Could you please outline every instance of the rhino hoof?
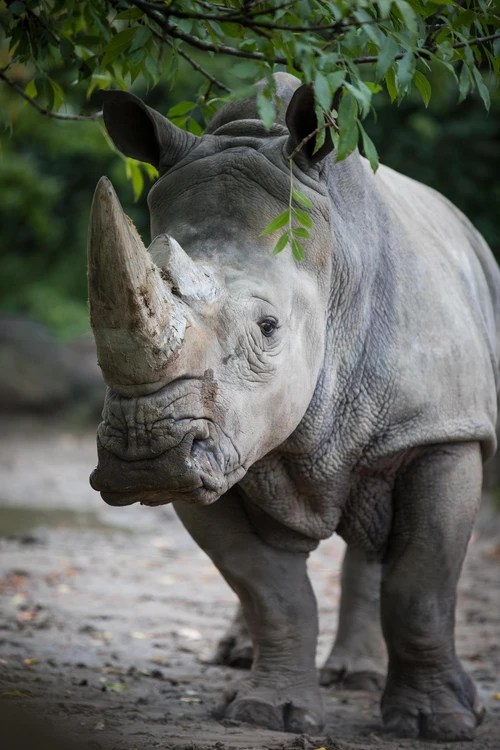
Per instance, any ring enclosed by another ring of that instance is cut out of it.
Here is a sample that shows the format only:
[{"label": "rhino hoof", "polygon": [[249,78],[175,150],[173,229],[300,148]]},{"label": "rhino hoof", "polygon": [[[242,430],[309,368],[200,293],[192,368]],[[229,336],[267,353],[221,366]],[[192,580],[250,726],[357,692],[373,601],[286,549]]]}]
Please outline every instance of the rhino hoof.
[{"label": "rhino hoof", "polygon": [[392,711],[384,716],[384,727],[387,732],[401,738],[419,738],[423,740],[434,740],[443,742],[460,741],[469,741],[473,739],[475,728],[482,718],[472,713],[440,713],[415,715],[402,711]]},{"label": "rhino hoof", "polygon": [[374,692],[383,689],[385,682],[385,675],[379,672],[369,670],[351,671],[343,669],[333,669],[326,666],[320,670],[320,684],[323,686],[336,686],[343,689],[349,690]]},{"label": "rhino hoof", "polygon": [[323,726],[323,722],[319,717],[315,716],[308,710],[289,703],[279,706],[256,699],[237,699],[226,708],[225,718],[255,725],[277,731],[314,734],[320,732]]},{"label": "rhino hoof", "polygon": [[284,730],[283,713],[277,706],[254,699],[243,699],[235,701],[229,705],[225,712],[225,718],[256,725],[273,730]]}]

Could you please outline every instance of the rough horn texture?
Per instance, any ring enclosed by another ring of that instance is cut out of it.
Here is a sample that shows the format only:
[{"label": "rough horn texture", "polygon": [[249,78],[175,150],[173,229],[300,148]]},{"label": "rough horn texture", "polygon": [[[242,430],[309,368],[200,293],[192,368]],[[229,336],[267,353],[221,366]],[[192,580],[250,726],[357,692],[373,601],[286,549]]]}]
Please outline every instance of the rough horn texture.
[{"label": "rough horn texture", "polygon": [[162,279],[160,270],[153,262],[132,222],[124,213],[110,181],[104,177],[98,182],[93,201],[89,228],[88,269],[90,311],[91,323],[97,346],[99,363],[107,384],[126,394],[133,392],[136,385],[156,386],[164,377],[169,361],[182,343],[185,327],[185,318],[179,304]]},{"label": "rough horn texture", "polygon": [[190,259],[176,240],[166,234],[161,234],[154,238],[148,250],[154,262],[162,271],[162,276],[171,286],[179,297],[194,304],[198,301],[205,303],[213,302],[221,295],[221,290],[210,270],[199,265]]}]

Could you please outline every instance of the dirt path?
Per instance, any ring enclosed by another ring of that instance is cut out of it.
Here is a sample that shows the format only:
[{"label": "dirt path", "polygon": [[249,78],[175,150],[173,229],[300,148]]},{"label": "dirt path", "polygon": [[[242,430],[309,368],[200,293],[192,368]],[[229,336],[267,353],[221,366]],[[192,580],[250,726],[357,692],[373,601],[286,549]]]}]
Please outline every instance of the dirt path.
[{"label": "dirt path", "polygon": [[[95,462],[94,434],[23,420],[12,421],[0,436],[0,606],[0,703],[6,750],[74,750],[147,750],[151,748],[196,750],[269,749],[391,750],[432,746],[412,741],[392,740],[382,733],[376,694],[324,690],[328,721],[323,737],[307,737],[266,731],[234,723],[221,724],[210,716],[222,691],[238,673],[206,664],[207,658],[231,616],[236,599],[202,552],[195,547],[169,508],[109,509],[89,487],[86,479]],[[461,585],[458,618],[458,650],[479,686],[489,713],[474,742],[440,746],[457,750],[500,750],[500,547],[499,522],[484,522],[475,533]],[[337,611],[338,575],[343,543],[333,538],[311,556],[310,570],[320,606],[321,632],[318,660],[324,659],[331,643]]]}]

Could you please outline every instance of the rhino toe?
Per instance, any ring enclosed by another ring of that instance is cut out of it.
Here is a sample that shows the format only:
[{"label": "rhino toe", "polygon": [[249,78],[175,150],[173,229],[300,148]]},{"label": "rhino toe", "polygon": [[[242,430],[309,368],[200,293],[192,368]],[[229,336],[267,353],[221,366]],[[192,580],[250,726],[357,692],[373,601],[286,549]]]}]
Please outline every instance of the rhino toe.
[{"label": "rhino toe", "polygon": [[237,699],[227,707],[225,714],[225,718],[255,725],[273,730],[281,731],[285,730],[283,712],[280,707],[271,704],[257,699]]},{"label": "rhino toe", "polygon": [[318,686],[311,681],[300,684],[282,684],[279,679],[272,683],[267,679],[261,682],[253,675],[227,689],[224,698],[224,704],[220,706],[216,714],[217,718],[223,718],[243,722],[278,731],[313,734],[322,730],[323,723],[323,711],[321,694]]}]

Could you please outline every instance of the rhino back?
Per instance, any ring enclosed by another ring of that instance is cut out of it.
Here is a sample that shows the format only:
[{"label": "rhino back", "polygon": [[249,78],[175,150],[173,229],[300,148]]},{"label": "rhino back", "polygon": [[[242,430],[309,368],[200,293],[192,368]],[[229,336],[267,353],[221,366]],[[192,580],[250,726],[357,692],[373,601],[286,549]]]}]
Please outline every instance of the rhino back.
[{"label": "rhino back", "polygon": [[409,440],[413,444],[467,440],[481,440],[485,457],[494,452],[498,384],[500,312],[500,272],[491,252],[481,236],[462,213],[438,192],[382,166],[375,180],[378,191],[388,206],[401,239],[400,247],[391,246],[394,292],[393,351],[398,394],[392,406],[387,446],[397,450]]}]

